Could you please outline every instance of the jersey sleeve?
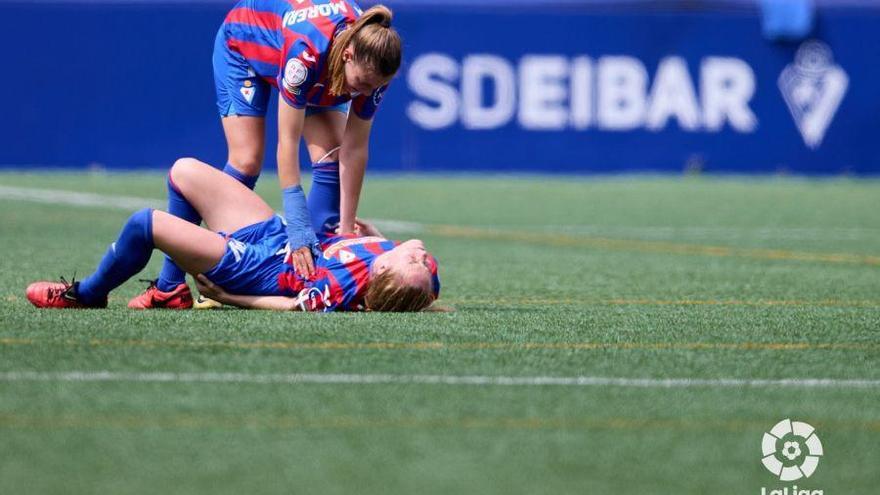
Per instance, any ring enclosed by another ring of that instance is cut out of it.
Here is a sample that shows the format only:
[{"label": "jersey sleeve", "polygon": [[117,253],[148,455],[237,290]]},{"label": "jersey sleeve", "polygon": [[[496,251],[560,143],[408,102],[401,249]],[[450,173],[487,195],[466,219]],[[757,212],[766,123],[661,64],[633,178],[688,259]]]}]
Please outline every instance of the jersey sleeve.
[{"label": "jersey sleeve", "polygon": [[277,84],[280,96],[290,105],[301,110],[306,107],[308,94],[318,79],[319,75],[318,61],[319,55],[303,40],[296,40],[291,45],[286,54],[284,64],[277,77]]},{"label": "jersey sleeve", "polygon": [[388,85],[377,88],[371,95],[360,94],[352,99],[352,111],[360,118],[364,120],[368,120],[372,119],[376,112],[380,103],[384,97],[384,94],[388,87]]}]

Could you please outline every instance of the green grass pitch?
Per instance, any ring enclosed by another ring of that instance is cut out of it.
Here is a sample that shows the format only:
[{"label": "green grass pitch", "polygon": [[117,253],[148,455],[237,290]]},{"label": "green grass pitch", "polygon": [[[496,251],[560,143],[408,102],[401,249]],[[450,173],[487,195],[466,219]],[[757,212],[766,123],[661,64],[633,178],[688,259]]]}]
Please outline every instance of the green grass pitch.
[{"label": "green grass pitch", "polygon": [[[161,174],[26,174],[3,172],[0,181],[0,494],[191,493],[451,494],[455,493],[752,494],[792,485],[837,494],[875,494],[880,480],[880,231],[880,182],[847,180],[627,177],[623,178],[367,177],[360,213],[383,221],[390,238],[422,237],[441,262],[442,301],[457,311],[444,314],[287,314],[247,311],[132,312],[124,304],[145,286],[133,279],[113,294],[107,311],[37,311],[24,298],[25,285],[36,279],[88,274],[131,211],[109,196],[163,199],[164,183]],[[761,465],[762,434],[785,417],[814,425],[825,452],[813,477],[783,484]],[[354,378],[368,376],[591,377],[648,379],[646,386],[501,384],[359,383]],[[115,381],[14,380],[27,372],[107,372]],[[723,386],[719,379],[831,379],[830,386]],[[355,377],[338,383],[255,383],[259,377],[295,374]],[[108,203],[73,205],[70,197],[33,189],[84,192]],[[275,177],[263,177],[257,191],[278,207]],[[707,379],[701,386],[663,387],[657,379]],[[167,381],[125,379],[141,373],[172,373]],[[154,277],[162,259],[156,254],[142,277]],[[186,381],[183,376],[220,376],[217,381]]]}]

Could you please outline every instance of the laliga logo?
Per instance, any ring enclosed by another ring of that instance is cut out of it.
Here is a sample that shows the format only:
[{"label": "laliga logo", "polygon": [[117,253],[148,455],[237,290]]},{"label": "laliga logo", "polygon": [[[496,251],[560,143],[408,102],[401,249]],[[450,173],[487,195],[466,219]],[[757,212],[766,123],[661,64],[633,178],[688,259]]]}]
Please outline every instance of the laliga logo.
[{"label": "laliga logo", "polygon": [[819,147],[848,88],[848,76],[841,67],[833,64],[832,52],[826,44],[815,40],[803,43],[795,55],[795,62],[784,69],[778,80],[778,84],[786,103],[807,146],[813,150]]},{"label": "laliga logo", "polygon": [[762,444],[763,464],[772,474],[779,476],[780,481],[793,481],[805,477],[810,477],[814,472],[823,453],[822,444],[811,425],[801,422],[784,419],[778,423],[768,432],[764,433]]}]

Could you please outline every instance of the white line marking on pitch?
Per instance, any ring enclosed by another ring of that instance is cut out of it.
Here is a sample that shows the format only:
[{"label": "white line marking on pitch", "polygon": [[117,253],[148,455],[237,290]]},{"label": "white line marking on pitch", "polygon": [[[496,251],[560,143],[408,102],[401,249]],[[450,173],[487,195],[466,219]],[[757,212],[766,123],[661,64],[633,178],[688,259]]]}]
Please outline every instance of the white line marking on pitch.
[{"label": "white line marking on pitch", "polygon": [[[131,196],[94,194],[61,190],[17,187],[6,186],[0,185],[0,199],[8,199],[48,204],[60,204],[74,206],[97,207],[134,211],[146,207],[161,209],[165,209],[167,205],[163,200]],[[424,225],[416,222],[382,219],[372,221],[378,228],[392,232],[404,232],[417,233],[424,231]]]},{"label": "white line marking on pitch", "polygon": [[[678,240],[687,239],[696,240],[715,239],[804,240],[815,241],[832,239],[837,240],[852,240],[873,239],[880,235],[880,229],[864,227],[842,228],[815,228],[781,227],[752,228],[687,226],[683,227],[653,226],[564,225],[545,225],[536,228],[536,232],[573,234],[578,235],[635,238],[643,240]],[[101,207],[132,211],[146,207],[163,209],[167,206],[164,200],[131,196],[95,194],[61,190],[6,186],[0,185],[0,198],[51,204],[62,204],[74,206]],[[373,223],[382,230],[395,233],[422,233],[427,227],[422,223],[389,219],[372,219]],[[472,225],[473,228],[496,230],[502,227],[489,225]]]},{"label": "white line marking on pitch", "polygon": [[165,208],[165,202],[160,200],[129,196],[107,195],[59,190],[4,186],[0,185],[0,199],[11,199],[50,204],[61,204],[75,206],[89,206],[122,209],[133,211],[146,207],[159,208]]},{"label": "white line marking on pitch", "polygon": [[504,386],[562,386],[573,387],[606,386],[652,388],[733,387],[831,388],[880,388],[880,380],[812,378],[800,379],[740,379],[732,378],[710,379],[688,378],[635,378],[584,376],[565,377],[537,376],[420,375],[364,374],[312,374],[304,373],[282,374],[206,373],[147,372],[143,373],[103,371],[88,372],[84,371],[56,372],[12,371],[0,373],[1,382],[137,382],[160,383],[217,383],[262,384],[414,384],[437,385]]}]

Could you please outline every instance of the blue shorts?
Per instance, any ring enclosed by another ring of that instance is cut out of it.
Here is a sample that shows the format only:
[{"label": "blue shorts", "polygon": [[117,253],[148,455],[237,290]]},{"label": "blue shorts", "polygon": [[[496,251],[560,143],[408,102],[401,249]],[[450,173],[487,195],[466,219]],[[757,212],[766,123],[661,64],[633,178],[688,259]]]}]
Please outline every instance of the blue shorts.
[{"label": "blue shorts", "polygon": [[273,216],[271,219],[239,229],[231,234],[218,233],[227,239],[226,252],[216,266],[205,274],[210,280],[230,293],[245,295],[281,295],[281,290],[278,283],[279,275],[293,271],[292,267],[284,262],[287,239],[285,226],[280,216]]},{"label": "blue shorts", "polygon": [[[213,54],[213,68],[218,111],[221,117],[236,115],[265,117],[272,88],[271,84],[257,74],[242,55],[232,50],[227,45],[224,29],[222,25],[216,36]],[[310,104],[306,106],[306,116],[332,111],[337,111],[347,114],[350,107],[350,101],[332,106],[314,106]]]}]

